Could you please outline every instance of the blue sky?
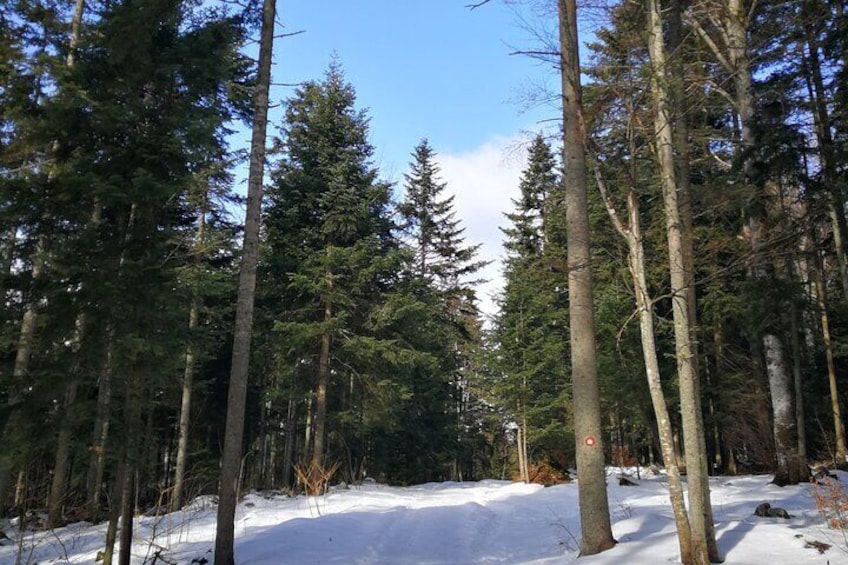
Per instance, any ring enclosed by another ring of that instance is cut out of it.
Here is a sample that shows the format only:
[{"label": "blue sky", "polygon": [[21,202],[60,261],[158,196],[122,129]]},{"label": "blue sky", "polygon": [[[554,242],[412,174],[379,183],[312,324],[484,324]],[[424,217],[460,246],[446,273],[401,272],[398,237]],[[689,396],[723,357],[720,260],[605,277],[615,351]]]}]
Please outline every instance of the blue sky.
[{"label": "blue sky", "polygon": [[[385,179],[395,181],[399,190],[413,148],[426,136],[436,152],[448,190],[455,195],[456,215],[462,220],[469,244],[482,243],[481,258],[494,261],[482,275],[490,281],[477,290],[482,310],[489,316],[495,312],[493,300],[500,287],[501,234],[498,227],[504,224],[503,213],[511,210],[510,199],[517,197],[519,174],[524,165],[524,154],[516,147],[558,112],[550,107],[527,110],[518,100],[530,84],[559,82],[552,67],[510,52],[534,47],[533,41],[513,9],[502,0],[494,0],[473,11],[467,7],[471,0],[295,0],[278,2],[278,20],[285,26],[278,33],[305,32],[275,41],[273,82],[289,85],[320,78],[335,55],[358,95],[358,107],[367,109],[370,120],[371,141],[375,149],[375,162]],[[293,93],[291,86],[274,86],[271,102],[280,102]],[[275,135],[276,127],[272,121],[268,135]],[[279,108],[272,112],[272,119],[281,115]]]},{"label": "blue sky", "polygon": [[[544,112],[520,113],[520,107],[511,101],[530,80],[552,76],[550,70],[523,56],[509,56],[513,48],[525,46],[530,42],[511,9],[501,0],[495,0],[475,10],[467,9],[468,0],[300,0],[279,2],[279,17],[288,32],[304,30],[305,34],[279,40],[275,48],[275,82],[292,83],[321,77],[334,53],[339,57],[347,77],[357,90],[359,105],[370,110],[372,139],[380,168],[388,176],[398,175],[406,166],[410,152],[422,137],[428,137],[437,152],[448,154],[467,152],[497,137],[510,137],[523,129],[532,129]],[[278,88],[275,94],[280,98],[290,94],[292,89]]]}]

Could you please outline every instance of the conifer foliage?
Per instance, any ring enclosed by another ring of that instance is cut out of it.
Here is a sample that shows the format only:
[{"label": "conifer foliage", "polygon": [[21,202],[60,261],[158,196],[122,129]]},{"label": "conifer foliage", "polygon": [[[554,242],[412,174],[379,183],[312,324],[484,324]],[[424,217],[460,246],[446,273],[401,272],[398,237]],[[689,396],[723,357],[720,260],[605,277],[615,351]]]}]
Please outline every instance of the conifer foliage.
[{"label": "conifer foliage", "polygon": [[564,472],[569,459],[564,456],[573,451],[566,447],[573,437],[567,435],[572,428],[568,422],[567,370],[568,316],[564,275],[551,267],[558,261],[562,248],[561,233],[557,232],[558,221],[553,215],[559,180],[555,158],[549,145],[542,136],[536,136],[529,149],[527,163],[520,182],[521,197],[513,201],[515,211],[505,215],[512,225],[503,229],[507,254],[504,274],[505,286],[493,334],[497,349],[494,353],[495,395],[515,426],[519,477],[525,481],[531,481],[530,468],[535,464],[551,465]]}]

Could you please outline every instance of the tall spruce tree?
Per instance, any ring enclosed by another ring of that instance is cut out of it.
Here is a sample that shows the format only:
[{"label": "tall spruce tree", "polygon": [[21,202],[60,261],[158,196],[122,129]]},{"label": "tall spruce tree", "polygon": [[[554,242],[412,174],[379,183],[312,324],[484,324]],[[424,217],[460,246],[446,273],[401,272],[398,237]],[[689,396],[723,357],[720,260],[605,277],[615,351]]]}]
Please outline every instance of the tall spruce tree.
[{"label": "tall spruce tree", "polygon": [[[338,63],[333,61],[322,81],[305,83],[288,102],[279,147],[281,158],[274,174],[266,223],[268,233],[264,268],[267,275],[275,277],[279,300],[273,304],[277,342],[271,346],[282,360],[298,374],[308,367],[311,393],[307,407],[306,450],[301,462],[308,489],[315,495],[323,488],[328,462],[328,441],[341,434],[341,441],[348,443],[334,419],[358,402],[380,388],[371,379],[385,374],[373,364],[391,353],[388,342],[379,335],[373,315],[390,289],[398,264],[389,211],[389,185],[380,181],[371,161],[373,149],[368,140],[367,117],[355,107],[355,90],[345,79]],[[395,386],[385,381],[387,391]],[[365,455],[357,449],[360,460]]]},{"label": "tall spruce tree", "polygon": [[513,202],[516,211],[506,214],[512,225],[504,229],[507,257],[504,271],[505,285],[493,334],[496,344],[496,397],[504,404],[517,427],[517,445],[519,476],[525,481],[530,481],[530,453],[534,453],[538,463],[563,466],[567,463],[561,459],[562,445],[571,426],[567,419],[567,369],[568,317],[564,282],[561,274],[549,267],[561,251],[561,236],[556,229],[557,223],[550,213],[559,180],[555,159],[550,147],[543,137],[537,135],[530,147],[526,166],[520,182],[521,197]]},{"label": "tall spruce tree", "polygon": [[466,245],[463,240],[464,231],[453,207],[455,196],[445,194],[446,184],[439,177],[439,168],[436,162],[436,154],[425,138],[415,148],[409,172],[405,174],[405,196],[398,208],[408,243],[414,255],[414,262],[412,267],[419,277],[433,283],[440,290],[449,295],[463,294],[467,296],[473,281],[467,279],[483,267],[486,263],[474,259],[481,245]]},{"label": "tall spruce tree", "polygon": [[[434,292],[431,296],[438,308],[434,313],[444,321],[442,333],[445,340],[442,353],[445,363],[442,368],[448,377],[453,391],[456,417],[463,422],[463,429],[473,429],[466,410],[468,395],[469,374],[474,372],[472,368],[475,349],[479,347],[479,333],[474,291],[475,274],[488,263],[475,259],[481,244],[467,245],[464,239],[464,228],[454,209],[454,195],[445,195],[446,185],[439,177],[440,170],[436,161],[437,155],[425,138],[415,148],[409,170],[405,175],[405,197],[398,207],[405,243],[412,256],[409,270]],[[457,459],[452,478],[458,479],[460,466]]]}]

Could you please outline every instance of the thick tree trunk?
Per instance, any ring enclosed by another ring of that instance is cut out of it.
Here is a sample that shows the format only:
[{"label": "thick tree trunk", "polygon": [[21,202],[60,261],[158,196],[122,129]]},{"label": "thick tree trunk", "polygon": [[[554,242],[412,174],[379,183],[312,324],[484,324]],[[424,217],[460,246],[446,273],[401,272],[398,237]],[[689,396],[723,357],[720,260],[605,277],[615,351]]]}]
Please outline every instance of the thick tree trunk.
[{"label": "thick tree trunk", "polygon": [[797,457],[797,440],[793,408],[792,386],[786,361],[783,354],[784,349],[777,336],[766,334],[763,338],[766,363],[766,370],[768,375],[773,417],[773,429],[777,462],[774,483],[780,486],[791,484],[796,484],[803,479],[801,475],[801,464]]},{"label": "thick tree trunk", "polygon": [[657,0],[648,0],[649,32],[649,51],[652,64],[651,87],[655,107],[654,128],[662,185],[669,256],[675,348],[680,389],[682,420],[689,491],[692,563],[703,564],[719,559],[715,540],[708,481],[708,467],[698,378],[692,336],[691,308],[689,302],[691,298],[692,274],[687,272],[687,265],[691,266],[692,260],[687,258],[680,215],[672,127],[670,97],[667,81],[667,58],[664,45],[662,19]]},{"label": "thick tree trunk", "polygon": [[135,490],[135,474],[132,466],[128,466],[121,486],[122,494],[120,498],[120,529],[119,546],[118,565],[130,565],[131,561],[131,554],[133,530]]},{"label": "thick tree trunk", "polygon": [[[786,369],[784,347],[774,328],[766,328],[760,337],[760,341],[766,361],[766,372],[772,397],[772,412],[775,432],[780,431],[780,437],[775,436],[775,445],[778,452],[778,465],[775,480],[793,482],[801,475],[796,455],[795,421],[791,414],[792,401],[788,405],[791,413],[787,415],[782,409],[787,397],[791,399],[792,389]],[[725,27],[727,38],[728,61],[733,73],[736,107],[740,122],[741,142],[740,151],[750,152],[756,143],[752,127],[754,111],[751,70],[747,52],[747,34],[748,14],[742,0],[728,0]],[[762,248],[767,231],[765,203],[759,189],[748,212],[747,238],[752,254],[749,276],[755,280],[764,281],[768,279]],[[750,182],[753,177],[753,164],[750,157],[746,157],[742,165],[746,182]]]},{"label": "thick tree trunk", "polygon": [[[33,295],[26,306],[21,322],[12,376],[16,385],[24,381],[28,375],[38,315],[39,299]],[[42,277],[45,265],[46,244],[41,236],[34,252],[32,273],[31,275],[34,287]]]},{"label": "thick tree trunk", "polygon": [[578,477],[580,482],[579,497],[581,528],[581,555],[592,555],[613,547],[616,542],[612,535],[607,494],[597,369],[592,276],[590,265],[590,235],[585,164],[585,128],[582,123],[582,116],[576,9],[575,0],[558,0],[559,34],[561,53],[561,72],[563,119],[563,168],[562,189],[565,194],[569,305],[574,423]]},{"label": "thick tree trunk", "polygon": [[242,256],[240,267],[232,361],[228,396],[227,413],[221,473],[214,558],[216,565],[234,565],[234,521],[238,495],[239,476],[244,428],[245,409],[257,267],[263,186],[267,118],[269,102],[270,75],[276,11],[276,0],[263,0],[263,6],[257,81],[253,103],[254,110],[248,184],[248,193]]},{"label": "thick tree trunk", "polygon": [[115,544],[117,537],[119,522],[122,511],[122,500],[124,492],[124,487],[126,471],[126,464],[123,460],[119,465],[116,479],[110,499],[109,520],[106,532],[105,545],[103,553],[103,565],[112,565]]}]

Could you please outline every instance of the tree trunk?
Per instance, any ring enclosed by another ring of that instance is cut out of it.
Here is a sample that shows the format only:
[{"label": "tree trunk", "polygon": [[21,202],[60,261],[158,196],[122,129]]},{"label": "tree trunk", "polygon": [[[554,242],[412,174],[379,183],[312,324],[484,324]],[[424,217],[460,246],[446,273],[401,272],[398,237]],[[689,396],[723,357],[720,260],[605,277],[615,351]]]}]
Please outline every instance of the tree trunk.
[{"label": "tree trunk", "polygon": [[575,441],[578,477],[580,482],[579,497],[581,528],[581,555],[592,555],[613,547],[616,542],[612,535],[607,494],[601,421],[596,352],[592,276],[590,266],[590,234],[585,163],[585,129],[582,123],[581,90],[580,82],[576,6],[575,0],[558,0],[559,37],[560,41],[563,121],[563,166],[562,189],[565,193],[569,306]]},{"label": "tree trunk", "polygon": [[17,238],[17,225],[9,228],[4,242],[2,258],[0,265],[0,297],[5,305],[6,293],[6,283],[8,278],[11,274],[15,256],[15,250]]},{"label": "tree trunk", "polygon": [[[194,346],[190,343],[186,349],[181,401],[181,406],[178,427],[178,440],[174,478],[173,489],[170,501],[170,509],[173,513],[182,507],[183,488],[188,448],[191,401],[192,394],[195,359]],[[197,298],[192,303],[189,318],[189,329],[190,335],[198,326],[198,309]]]},{"label": "tree trunk", "polygon": [[112,356],[113,338],[111,329],[107,329],[104,348],[105,354],[99,378],[96,414],[92,437],[92,442],[89,448],[90,455],[86,486],[88,512],[92,520],[96,522],[100,511],[100,496],[106,461],[105,453],[110,431],[110,415],[112,391]]},{"label": "tree trunk", "polygon": [[[22,319],[13,369],[13,386],[18,386],[19,381],[26,378],[29,368],[38,316],[39,300],[37,296],[31,295]],[[70,440],[70,430],[63,426],[59,438],[60,444],[57,450],[57,464],[59,464],[59,455],[64,455],[65,461],[61,462],[62,477],[59,484],[55,484],[58,473],[54,472],[54,484],[51,488],[49,522],[58,518],[54,504],[58,505],[61,492],[53,493],[53,487],[64,490],[64,475],[67,468],[67,445]],[[69,49],[65,64],[70,70],[74,65],[75,48],[78,44],[85,0],[76,0],[71,25],[71,34],[69,38]],[[33,288],[42,277],[46,262],[47,249],[45,235],[39,235],[33,257],[32,280]],[[16,228],[9,234],[8,267],[4,264],[4,272],[0,274],[0,280],[10,271],[16,235]],[[76,383],[72,383],[66,393],[66,400],[75,401]],[[0,462],[0,489],[4,488],[2,477],[7,475],[4,463]],[[54,141],[53,148],[55,153],[58,144]],[[0,515],[2,512],[3,503],[0,503]],[[48,176],[53,176],[54,172],[50,171]],[[61,443],[63,440],[65,445],[63,450]],[[70,406],[65,407],[70,411]]]},{"label": "tree trunk", "polygon": [[837,258],[843,294],[848,299],[848,261],[846,257],[845,242],[848,231],[844,209],[844,195],[839,179],[834,152],[834,144],[831,132],[831,125],[822,75],[817,38],[808,30],[806,41],[808,53],[806,57],[801,46],[801,54],[811,109],[813,115],[820,162],[828,198],[828,215],[831,221],[833,244]]},{"label": "tree trunk", "polygon": [[519,480],[525,483],[530,483],[529,472],[529,468],[527,460],[528,456],[527,450],[526,433],[527,427],[526,417],[522,417],[521,421],[518,425],[517,430],[517,435],[516,439],[517,447],[519,474]]},{"label": "tree trunk", "polygon": [[[674,437],[664,392],[662,387],[654,328],[653,305],[648,292],[637,192],[631,187],[627,196],[628,226],[623,224],[616,212],[597,163],[595,163],[596,180],[614,227],[625,240],[628,245],[628,265],[632,277],[639,319],[643,355],[650,394],[657,426],[657,433],[663,459],[667,470],[669,495],[677,530],[681,561],[685,565],[693,564],[691,530],[685,504],[683,485],[674,446]],[[631,154],[631,162],[636,163],[633,159],[635,150]]]},{"label": "tree trunk", "polygon": [[134,465],[128,465],[121,486],[122,494],[120,498],[120,529],[119,548],[118,565],[130,565],[131,561],[131,555],[133,528],[135,491],[135,480]]},{"label": "tree trunk", "polygon": [[[184,478],[188,449],[191,401],[193,388],[193,379],[195,368],[195,347],[192,342],[198,326],[199,316],[199,293],[195,287],[189,314],[188,328],[189,332],[189,342],[186,348],[180,412],[178,427],[178,440],[173,487],[170,503],[171,512],[178,510],[182,504]],[[204,191],[199,209],[198,226],[194,246],[193,255],[196,269],[200,267],[204,245],[208,196]]]},{"label": "tree trunk", "polygon": [[657,0],[648,0],[649,32],[649,49],[652,66],[651,87],[655,109],[654,128],[663,194],[669,255],[675,349],[680,387],[682,421],[689,492],[692,563],[703,564],[719,560],[715,538],[708,483],[708,467],[698,377],[695,364],[695,352],[693,348],[691,310],[690,303],[692,274],[687,272],[687,260],[679,208],[677,176],[675,163],[669,90],[667,84],[667,58],[664,45],[662,19]]},{"label": "tree trunk", "polygon": [[788,368],[783,353],[784,349],[777,336],[766,334],[763,338],[767,373],[769,377],[769,386],[771,398],[773,418],[773,429],[777,461],[774,483],[781,487],[790,484],[796,484],[802,479],[797,455],[797,440],[793,410],[792,388]]},{"label": "tree trunk", "polygon": [[685,67],[683,63],[683,40],[681,0],[671,0],[667,18],[669,42],[668,51],[672,53],[668,61],[670,72],[666,75],[668,79],[671,107],[672,131],[678,200],[681,222],[682,247],[686,282],[685,290],[687,297],[695,374],[699,374],[698,367],[699,358],[697,332],[698,328],[694,251],[694,224],[692,194],[690,179],[691,174],[689,158],[689,130],[687,116],[687,103],[685,89]]},{"label": "tree trunk", "polygon": [[48,511],[47,528],[52,529],[61,525],[62,513],[69,459],[72,429],[74,421],[74,409],[78,384],[77,374],[79,368],[75,367],[70,382],[66,388],[65,401],[63,407],[63,416],[58,436],[53,473],[48,501]]},{"label": "tree trunk", "polygon": [[800,461],[806,461],[807,455],[805,424],[805,416],[803,386],[802,366],[801,359],[802,354],[799,325],[801,316],[797,301],[793,300],[791,306],[790,316],[791,328],[791,346],[793,361],[793,378],[795,397],[795,412],[797,436],[798,443],[797,448],[797,455]]},{"label": "tree trunk", "polygon": [[124,407],[124,444],[121,455],[121,465],[124,471],[118,475],[119,482],[116,483],[115,492],[121,492],[117,504],[120,510],[120,521],[119,552],[118,561],[119,565],[130,565],[135,501],[135,486],[139,467],[140,451],[139,446],[142,399],[141,389],[142,383],[141,374],[134,360],[131,367],[127,372],[125,386]]},{"label": "tree trunk", "polygon": [[234,522],[238,493],[238,485],[244,426],[246,395],[253,317],[261,213],[270,76],[276,9],[275,0],[263,0],[263,6],[257,82],[253,103],[254,112],[248,181],[248,193],[242,256],[240,266],[231,372],[228,395],[227,411],[218,505],[216,538],[214,555],[216,565],[234,565]]},{"label": "tree trunk", "polygon": [[[309,472],[309,484],[306,485],[308,494],[313,495],[320,494],[322,483],[322,477],[324,469],[324,445],[326,433],[327,405],[327,395],[329,376],[330,349],[332,338],[330,331],[326,329],[321,337],[321,343],[316,374],[314,396],[315,400],[313,418],[314,429],[313,442]],[[324,319],[325,325],[332,320],[333,313],[332,304],[327,298],[324,308]]]},{"label": "tree trunk", "polygon": [[[836,370],[830,332],[826,293],[818,257],[814,261],[811,270],[818,307],[825,350],[831,401],[831,408],[834,422],[836,446],[834,456],[836,465],[844,465],[848,459],[846,459],[846,449],[844,425],[842,421],[837,384]],[[814,249],[814,254],[819,252]]]},{"label": "tree trunk", "polygon": [[[794,477],[799,476],[796,452],[795,424],[790,412],[789,419],[782,409],[786,397],[791,398],[792,391],[786,370],[784,348],[774,328],[767,328],[759,338],[766,361],[766,372],[772,397],[772,407],[775,431],[780,430],[781,438],[775,437],[775,445],[778,452],[778,466],[775,478],[797,482]],[[740,151],[750,153],[755,144],[752,124],[754,113],[751,70],[747,52],[747,33],[748,15],[742,0],[728,0],[725,29],[727,37],[728,62],[733,72],[736,106],[740,122],[741,142]],[[761,248],[767,232],[765,203],[760,188],[756,193],[748,213],[747,237],[752,254],[749,276],[755,280],[764,281],[768,279]],[[750,157],[745,157],[743,167],[746,182],[750,182],[753,177],[753,164]],[[787,434],[792,436],[792,441],[787,441]],[[789,406],[791,412],[791,400]]]},{"label": "tree trunk", "polygon": [[297,411],[297,405],[295,399],[289,399],[288,403],[285,432],[285,443],[282,467],[282,483],[284,488],[289,489],[293,488],[293,472],[295,445],[297,440],[296,433]]},{"label": "tree trunk", "polygon": [[104,551],[103,554],[103,565],[112,565],[115,543],[117,536],[119,521],[122,511],[122,500],[124,492],[124,486],[126,471],[126,464],[122,461],[119,465],[116,479],[110,500],[109,521],[107,527]]}]

